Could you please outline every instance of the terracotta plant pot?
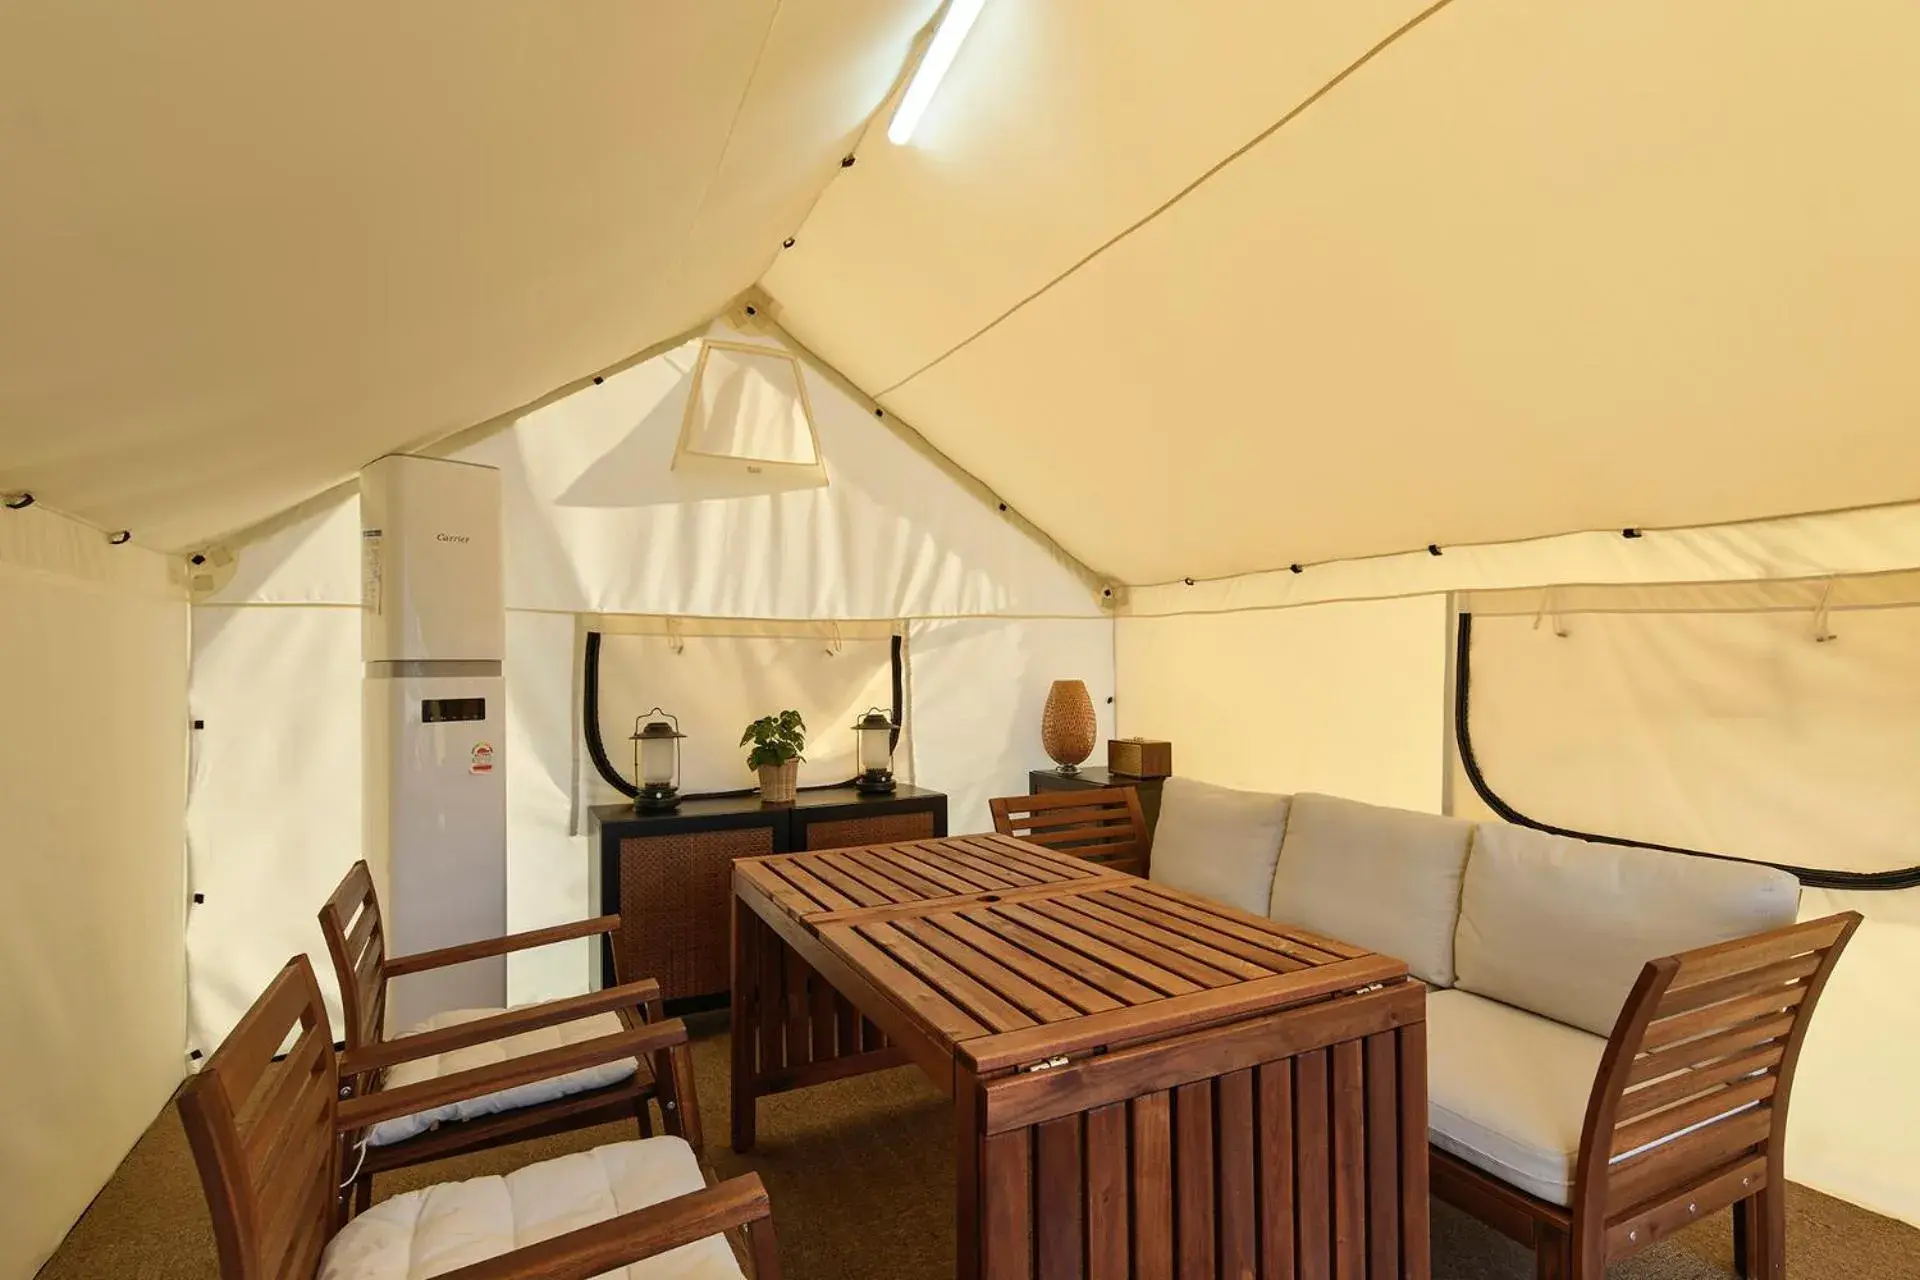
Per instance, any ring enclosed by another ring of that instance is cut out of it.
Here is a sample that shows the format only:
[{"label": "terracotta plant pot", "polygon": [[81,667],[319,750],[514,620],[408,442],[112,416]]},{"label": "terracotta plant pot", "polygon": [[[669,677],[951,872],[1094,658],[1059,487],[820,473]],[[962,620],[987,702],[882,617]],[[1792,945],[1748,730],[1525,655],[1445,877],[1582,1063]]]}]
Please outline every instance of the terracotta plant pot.
[{"label": "terracotta plant pot", "polygon": [[1044,708],[1041,732],[1043,747],[1062,773],[1076,773],[1079,764],[1092,754],[1097,741],[1097,719],[1094,707],[1084,682],[1079,680],[1059,680],[1053,682]]},{"label": "terracotta plant pot", "polygon": [[764,765],[759,768],[759,787],[762,804],[790,804],[795,802],[797,795],[797,777],[799,761],[793,760],[777,765]]}]

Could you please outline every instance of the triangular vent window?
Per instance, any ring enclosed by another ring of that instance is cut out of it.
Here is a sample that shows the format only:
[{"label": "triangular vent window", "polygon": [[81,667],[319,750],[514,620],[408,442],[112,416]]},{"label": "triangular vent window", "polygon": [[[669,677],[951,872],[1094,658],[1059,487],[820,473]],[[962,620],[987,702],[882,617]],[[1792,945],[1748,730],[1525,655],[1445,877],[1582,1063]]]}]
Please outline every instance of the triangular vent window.
[{"label": "triangular vent window", "polygon": [[774,347],[705,340],[698,358],[673,466],[677,469],[693,464],[708,467],[738,468],[750,473],[798,475],[817,470],[824,483],[824,468],[800,362],[789,353]]}]

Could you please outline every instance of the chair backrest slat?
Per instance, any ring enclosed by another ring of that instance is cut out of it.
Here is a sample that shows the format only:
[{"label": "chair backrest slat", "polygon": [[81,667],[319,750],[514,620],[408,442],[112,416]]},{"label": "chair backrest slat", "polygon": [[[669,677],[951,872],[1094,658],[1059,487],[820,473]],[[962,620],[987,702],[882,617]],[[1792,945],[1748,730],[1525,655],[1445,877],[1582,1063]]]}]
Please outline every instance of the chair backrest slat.
[{"label": "chair backrest slat", "polygon": [[[324,1245],[336,1227],[339,1149],[335,1133],[338,1082],[337,1065],[321,995],[307,959],[299,957],[287,964],[181,1094],[179,1109],[209,1203],[223,1280],[312,1280]],[[274,1062],[279,1049],[293,1038],[285,1060]]]},{"label": "chair backrest slat", "polygon": [[383,1039],[387,980],[385,968],[385,929],[372,876],[365,861],[356,862],[319,912],[319,921],[341,991],[345,1026],[343,1039],[349,1049],[359,1049]]},{"label": "chair backrest slat", "polygon": [[[325,1023],[303,1033],[262,1088],[255,1091],[256,1103],[253,1109],[260,1113],[286,1114],[300,1107],[308,1089],[308,1077],[321,1069],[322,1060],[330,1051]],[[253,1113],[237,1117],[245,1128],[243,1148],[248,1159],[264,1166],[278,1159],[293,1134],[289,1127],[257,1124]]]},{"label": "chair backrest slat", "polygon": [[1613,1220],[1706,1180],[1737,1178],[1778,1158],[1794,1067],[1819,994],[1861,917],[1845,913],[1648,962],[1623,1008],[1589,1106],[1577,1185],[1593,1198],[1575,1213]]},{"label": "chair backrest slat", "polygon": [[309,1171],[329,1164],[328,1154],[338,1148],[333,1129],[334,1110],[328,1099],[304,1097],[290,1122],[292,1133],[278,1160],[266,1168],[261,1199],[261,1220],[264,1225],[259,1253],[264,1269],[284,1265],[289,1255],[297,1253],[296,1243],[311,1232],[316,1222],[329,1220],[336,1190],[325,1180],[310,1178]]},{"label": "chair backrest slat", "polygon": [[1122,787],[997,798],[989,800],[996,832],[1116,869],[1144,875],[1148,868],[1149,844],[1145,821],[1134,787]]},{"label": "chair backrest slat", "polygon": [[257,1086],[279,1052],[289,1030],[302,1013],[305,1001],[297,983],[276,980],[230,1032],[220,1048],[229,1049],[227,1082],[229,1097],[243,1101],[252,1098]]},{"label": "chair backrest slat", "polygon": [[[287,1248],[277,1280],[308,1280],[317,1275],[325,1248],[331,1237],[333,1229],[330,1215],[317,1215],[302,1219],[302,1232]],[[321,1188],[319,1194],[326,1194],[325,1188]]]},{"label": "chair backrest slat", "polygon": [[1130,817],[1122,806],[1079,805],[1041,810],[1022,815],[1019,820],[1024,829],[1035,832],[1075,827],[1100,826],[1131,827]]},{"label": "chair backrest slat", "polygon": [[380,918],[377,906],[377,899],[369,899],[372,909],[366,909],[365,903],[347,937],[346,950],[348,955],[357,957],[368,953],[368,943],[373,940],[373,936],[380,928]]}]

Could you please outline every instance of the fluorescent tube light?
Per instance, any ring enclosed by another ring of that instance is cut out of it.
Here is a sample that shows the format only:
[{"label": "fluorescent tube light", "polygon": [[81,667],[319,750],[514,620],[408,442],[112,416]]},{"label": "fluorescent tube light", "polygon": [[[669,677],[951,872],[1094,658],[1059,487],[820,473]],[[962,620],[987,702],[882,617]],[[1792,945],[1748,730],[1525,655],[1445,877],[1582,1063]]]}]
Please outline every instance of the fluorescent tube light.
[{"label": "fluorescent tube light", "polygon": [[900,146],[907,143],[953,62],[961,45],[983,6],[985,0],[952,0],[909,84],[890,123],[887,135],[890,142]]}]

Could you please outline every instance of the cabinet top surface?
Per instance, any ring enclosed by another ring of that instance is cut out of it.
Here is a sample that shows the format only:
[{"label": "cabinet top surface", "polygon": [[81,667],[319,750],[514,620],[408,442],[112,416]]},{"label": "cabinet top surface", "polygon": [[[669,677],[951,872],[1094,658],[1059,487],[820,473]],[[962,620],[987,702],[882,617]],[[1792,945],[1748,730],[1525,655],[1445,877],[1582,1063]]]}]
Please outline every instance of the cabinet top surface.
[{"label": "cabinet top surface", "polygon": [[1158,788],[1165,780],[1164,776],[1140,777],[1115,773],[1103,766],[1095,767],[1083,767],[1073,774],[1064,774],[1055,769],[1038,769],[1030,771],[1030,785],[1038,785],[1043,778],[1048,783],[1099,788],[1132,786],[1138,788]]},{"label": "cabinet top surface", "polygon": [[1112,1044],[1156,1038],[1198,1026],[1279,1009],[1407,977],[1404,963],[1181,891],[995,834],[739,860],[735,865],[735,891],[759,910],[795,921],[975,1073],[990,1073]]},{"label": "cabinet top surface", "polygon": [[850,785],[801,790],[793,804],[765,805],[754,791],[742,795],[686,796],[674,810],[656,813],[638,812],[631,802],[590,806],[590,826],[596,829],[604,825],[711,818],[732,815],[762,814],[775,815],[788,812],[843,808],[854,809],[864,808],[883,809],[907,801],[936,801],[946,798],[943,792],[900,783],[892,793],[877,795],[863,794]]}]

